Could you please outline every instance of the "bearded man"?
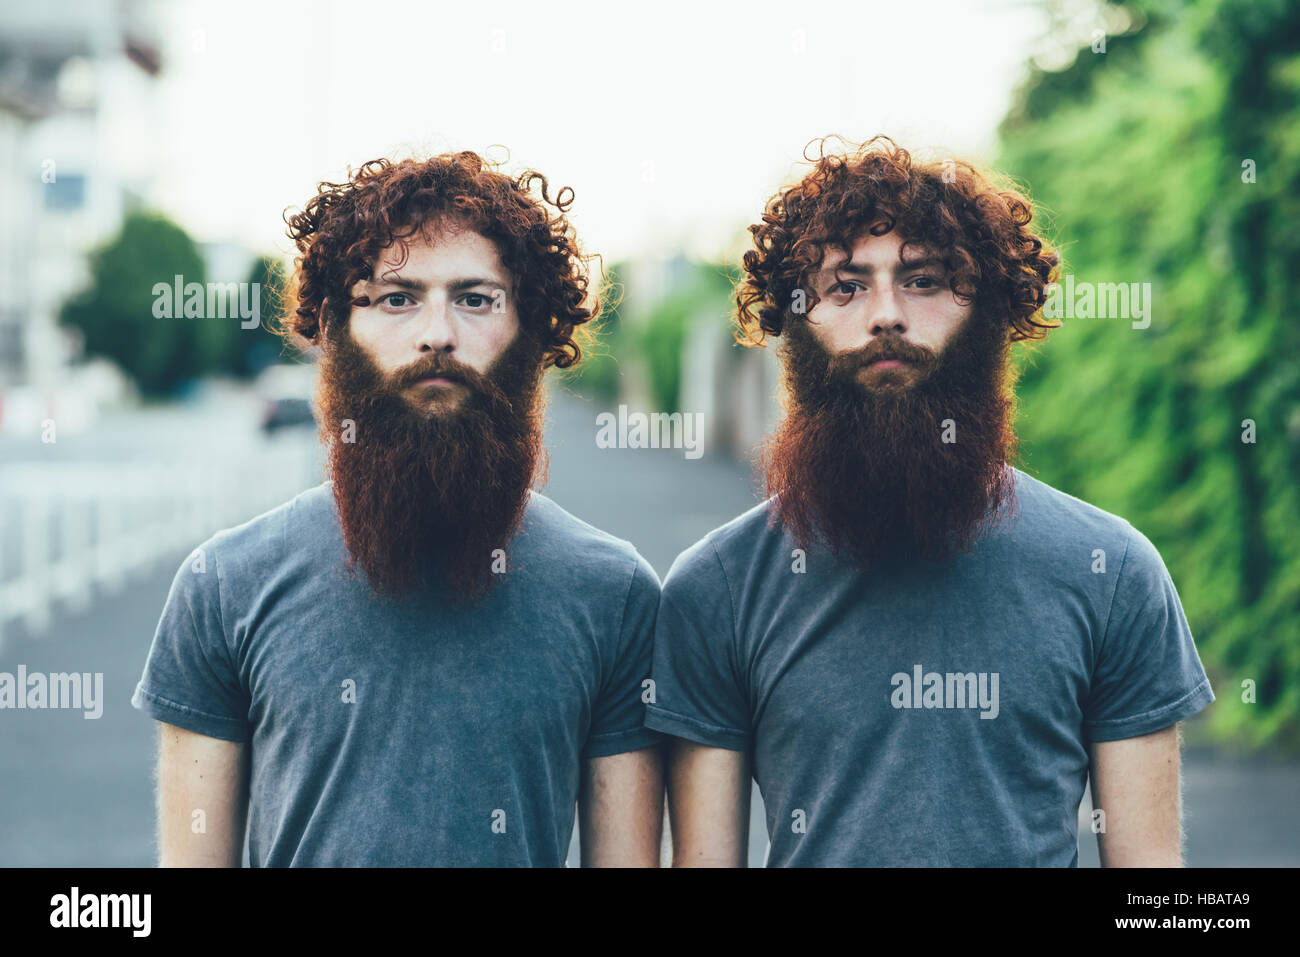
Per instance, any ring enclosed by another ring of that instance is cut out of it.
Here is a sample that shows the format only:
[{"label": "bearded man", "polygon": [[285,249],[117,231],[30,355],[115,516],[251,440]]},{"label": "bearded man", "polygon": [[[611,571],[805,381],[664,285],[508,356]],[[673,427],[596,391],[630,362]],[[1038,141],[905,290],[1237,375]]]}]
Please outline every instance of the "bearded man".
[{"label": "bearded man", "polygon": [[1078,811],[1090,772],[1104,865],[1181,864],[1178,724],[1214,700],[1171,578],[1151,541],[1126,521],[1039,482],[1014,466],[1012,342],[1046,336],[1040,310],[1058,258],[1032,231],[1029,201],[968,163],[918,161],[884,137],[847,152],[817,156],[809,175],[768,202],[738,293],[739,325],[751,343],[780,335],[787,409],[761,458],[769,498],[680,554],[663,583],[647,726],[675,737],[667,785],[675,865],[744,866],[752,775],[766,804],[770,865],[1076,866]]},{"label": "bearded man", "polygon": [[[635,548],[582,522],[531,488],[542,472],[543,370],[580,359],[578,334],[590,318],[587,265],[565,216],[572,191],[550,198],[545,178],[529,171],[512,180],[469,151],[418,161],[372,161],[321,192],[287,222],[296,247],[297,306],[282,332],[322,353],[317,402],[331,479],[269,512],[210,538],[182,565],[172,585],[133,704],[160,721],[159,822],[161,864],[239,866],[246,836],[252,866],[564,865],[578,806],[583,865],[658,865],[663,803],[657,736],[643,728],[642,682],[648,677],[660,582]],[[195,808],[204,809],[204,829],[191,828]]]}]

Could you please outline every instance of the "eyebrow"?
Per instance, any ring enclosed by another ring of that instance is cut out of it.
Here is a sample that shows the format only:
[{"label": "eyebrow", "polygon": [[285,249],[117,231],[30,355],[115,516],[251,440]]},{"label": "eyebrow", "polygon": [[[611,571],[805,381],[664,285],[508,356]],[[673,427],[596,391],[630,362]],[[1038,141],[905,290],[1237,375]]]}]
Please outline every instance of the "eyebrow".
[{"label": "eyebrow", "polygon": [[[418,292],[427,292],[430,285],[422,280],[408,278],[400,276],[394,276],[390,278],[372,278],[366,281],[373,286],[393,286]],[[471,277],[456,280],[449,284],[449,291],[458,292],[478,286],[488,286],[503,289],[507,287],[499,280],[491,278]]]},{"label": "eyebrow", "polygon": [[[853,276],[868,276],[874,271],[869,265],[851,261],[840,265],[834,269],[824,268],[821,272],[824,277],[833,277],[837,272]],[[944,268],[943,261],[936,257],[929,257],[896,264],[893,269],[894,274],[899,274],[934,267]]]}]

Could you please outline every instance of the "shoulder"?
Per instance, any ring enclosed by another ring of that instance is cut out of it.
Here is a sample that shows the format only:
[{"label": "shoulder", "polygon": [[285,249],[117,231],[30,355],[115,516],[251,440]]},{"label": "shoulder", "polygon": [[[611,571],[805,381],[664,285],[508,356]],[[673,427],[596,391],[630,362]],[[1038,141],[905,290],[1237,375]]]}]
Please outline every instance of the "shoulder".
[{"label": "shoulder", "polygon": [[653,568],[631,543],[583,521],[540,492],[531,489],[523,524],[517,540],[522,549],[524,561],[540,560],[547,574],[563,579],[572,587],[621,590],[620,598],[632,587],[651,589],[657,594],[661,583]]},{"label": "shoulder", "polygon": [[709,532],[679,555],[671,567],[665,579],[664,587],[680,589],[691,584],[710,585],[742,576],[744,569],[774,557],[784,561],[785,551],[785,536],[781,529],[772,524],[772,499],[768,499]]},{"label": "shoulder", "polygon": [[337,532],[337,516],[330,483],[326,482],[302,492],[293,498],[239,524],[216,532],[197,548],[215,560],[223,577],[241,572],[262,575],[285,558],[286,542],[291,539],[303,547],[315,549],[323,537]]},{"label": "shoulder", "polygon": [[1126,546],[1134,535],[1141,535],[1126,519],[1058,489],[1015,468],[1015,514],[1024,525],[1026,539],[1052,541],[1071,540],[1100,547]]},{"label": "shoulder", "polygon": [[[1084,548],[1092,559],[1099,557],[1099,550],[1108,567],[1121,569],[1120,582],[1140,583],[1150,586],[1169,578],[1169,572],[1159,551],[1145,534],[1126,519],[1052,487],[1017,470],[1016,476],[1018,511],[1022,522],[1016,543],[1018,549],[1045,561],[1060,555],[1063,549]],[[1133,588],[1141,588],[1143,584],[1133,584]]]}]

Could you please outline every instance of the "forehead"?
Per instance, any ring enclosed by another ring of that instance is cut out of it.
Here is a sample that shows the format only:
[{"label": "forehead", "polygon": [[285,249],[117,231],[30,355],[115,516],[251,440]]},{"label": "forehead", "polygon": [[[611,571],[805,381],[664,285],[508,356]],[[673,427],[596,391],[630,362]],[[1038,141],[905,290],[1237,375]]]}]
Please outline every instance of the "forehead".
[{"label": "forehead", "polygon": [[[899,264],[901,252],[906,239],[895,229],[880,236],[865,234],[851,244],[848,257],[840,249],[832,247],[827,250],[822,270],[834,270],[847,261],[883,270],[891,269]],[[912,261],[930,256],[934,250],[923,244],[914,243],[907,249],[907,261]]]},{"label": "forehead", "polygon": [[377,255],[374,276],[381,279],[390,269],[407,278],[421,278],[432,281],[447,278],[457,278],[469,274],[506,281],[507,273],[495,244],[477,231],[466,227],[442,227],[412,234],[403,240],[406,246],[405,260],[400,246],[395,242],[381,249]]}]

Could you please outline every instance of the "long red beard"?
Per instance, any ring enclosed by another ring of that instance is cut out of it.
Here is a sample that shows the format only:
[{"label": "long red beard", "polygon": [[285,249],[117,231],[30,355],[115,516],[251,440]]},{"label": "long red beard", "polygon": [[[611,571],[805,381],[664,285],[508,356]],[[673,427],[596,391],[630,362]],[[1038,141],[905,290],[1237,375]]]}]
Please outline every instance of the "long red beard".
[{"label": "long red beard", "polygon": [[[489,591],[499,578],[504,550],[521,525],[532,483],[543,480],[546,464],[542,444],[544,406],[539,346],[522,332],[485,375],[459,362],[436,356],[395,376],[383,376],[344,328],[326,346],[316,397],[322,438],[328,448],[329,468],[351,572],[360,563],[374,591],[400,598],[414,587],[434,588],[440,579],[451,586],[451,593],[468,600]],[[434,371],[445,372],[470,387],[455,410],[435,412],[417,410],[401,395],[402,386]]]},{"label": "long red beard", "polygon": [[[887,344],[877,339],[863,349],[831,359],[802,322],[790,323],[782,347],[787,414],[759,456],[768,496],[775,496],[775,516],[805,550],[817,540],[864,569],[909,556],[938,561],[968,549],[1012,498],[1013,476],[1008,465],[1015,453],[1014,402],[1005,330],[975,309],[939,356],[922,347],[891,338],[888,349],[915,364],[925,376],[910,388],[865,386],[856,380],[857,372]],[[946,431],[955,441],[943,442]]]}]

